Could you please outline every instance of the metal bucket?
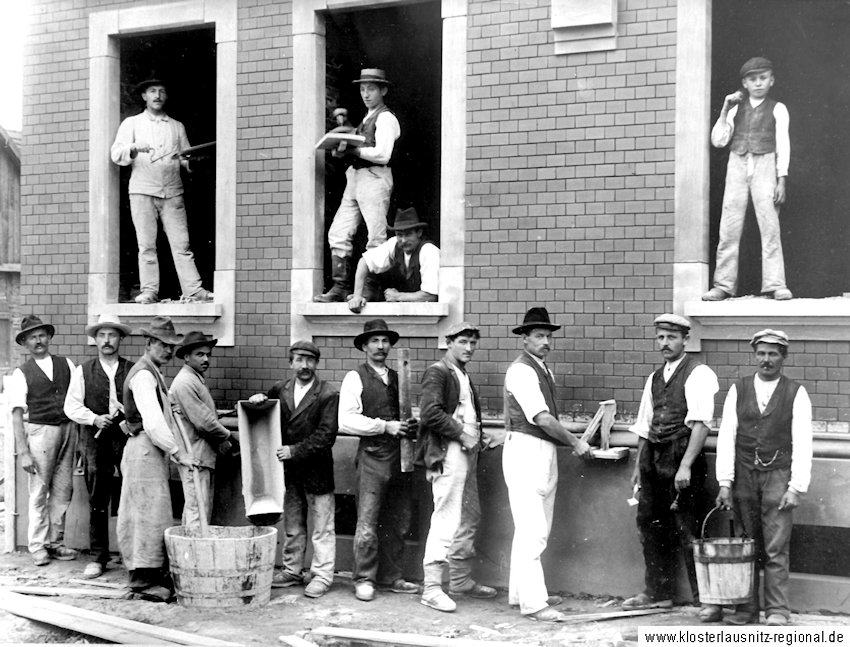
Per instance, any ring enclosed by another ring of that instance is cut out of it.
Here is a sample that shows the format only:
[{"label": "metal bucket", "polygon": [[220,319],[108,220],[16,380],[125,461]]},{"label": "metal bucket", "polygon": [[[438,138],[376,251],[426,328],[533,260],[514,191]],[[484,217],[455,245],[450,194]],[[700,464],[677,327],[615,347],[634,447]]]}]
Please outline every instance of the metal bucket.
[{"label": "metal bucket", "polygon": [[753,580],[755,564],[755,540],[747,538],[705,538],[705,527],[710,515],[721,507],[717,506],[708,513],[702,525],[701,539],[692,542],[700,600],[701,603],[724,605],[745,603],[751,601],[753,592]]},{"label": "metal bucket", "polygon": [[207,535],[201,536],[200,528],[176,526],[165,530],[165,542],[178,601],[187,607],[230,608],[248,605],[262,606],[269,603],[278,531],[272,527],[243,526],[239,527],[209,526]]}]

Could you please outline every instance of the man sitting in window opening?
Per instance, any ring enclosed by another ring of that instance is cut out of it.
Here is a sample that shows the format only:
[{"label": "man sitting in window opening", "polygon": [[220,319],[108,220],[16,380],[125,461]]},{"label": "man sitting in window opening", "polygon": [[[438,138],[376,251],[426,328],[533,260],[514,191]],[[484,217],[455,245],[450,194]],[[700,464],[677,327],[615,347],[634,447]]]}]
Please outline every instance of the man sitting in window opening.
[{"label": "man sitting in window opening", "polygon": [[326,293],[314,296],[315,302],[343,302],[351,293],[352,240],[360,223],[365,220],[368,233],[367,250],[377,247],[386,241],[387,224],[386,219],[393,187],[393,177],[390,164],[396,140],[400,137],[401,131],[397,118],[383,103],[390,83],[382,69],[363,69],[359,78],[353,82],[359,84],[361,97],[368,112],[355,132],[366,137],[361,147],[349,146],[343,150],[334,151],[334,156],[344,156],[352,163],[346,172],[346,185],[341,202],[328,233],[328,241],[332,256],[332,273],[333,285]]},{"label": "man sitting in window opening", "polygon": [[111,149],[111,160],[120,166],[132,166],[129,188],[130,209],[138,243],[138,254],[140,293],[134,300],[142,305],[159,301],[160,277],[156,244],[159,219],[167,236],[183,296],[202,301],[212,300],[214,295],[203,287],[189,243],[188,227],[183,195],[184,191],[180,173],[181,166],[190,172],[189,162],[174,155],[190,147],[184,124],[167,116],[164,110],[167,94],[164,81],[149,79],[139,84],[138,89],[145,104],[145,111],[122,121]]},{"label": "man sitting in window opening", "polygon": [[348,306],[354,312],[360,312],[368,301],[404,302],[420,302],[437,301],[440,263],[440,251],[435,245],[424,238],[424,233],[427,223],[421,222],[414,207],[397,211],[393,230],[396,235],[379,246],[365,252],[358,263],[355,279],[354,293],[349,297]]}]

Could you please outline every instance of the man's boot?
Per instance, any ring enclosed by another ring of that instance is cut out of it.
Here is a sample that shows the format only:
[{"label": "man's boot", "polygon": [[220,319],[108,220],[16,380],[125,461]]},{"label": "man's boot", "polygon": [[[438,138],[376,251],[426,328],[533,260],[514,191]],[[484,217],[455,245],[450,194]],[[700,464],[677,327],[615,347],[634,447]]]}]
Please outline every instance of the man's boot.
[{"label": "man's boot", "polygon": [[332,273],[333,285],[326,293],[314,296],[312,301],[321,303],[340,302],[344,302],[351,293],[351,257],[341,257],[336,255],[332,255]]}]

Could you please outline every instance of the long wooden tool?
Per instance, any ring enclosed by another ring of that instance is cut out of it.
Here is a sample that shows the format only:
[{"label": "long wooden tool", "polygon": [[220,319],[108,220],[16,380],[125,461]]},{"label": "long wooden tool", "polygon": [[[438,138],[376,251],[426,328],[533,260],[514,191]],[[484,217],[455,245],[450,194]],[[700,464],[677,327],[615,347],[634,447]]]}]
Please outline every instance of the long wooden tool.
[{"label": "long wooden tool", "polygon": [[[206,501],[203,500],[200,477],[197,466],[194,465],[190,468],[194,485],[194,492],[199,513],[201,536],[209,536],[209,531],[207,519]],[[183,421],[182,413],[175,411],[173,416],[180,432],[185,448],[186,452],[190,459],[194,459],[194,455],[192,449],[189,437]]]},{"label": "long wooden tool", "polygon": [[[410,384],[411,380],[410,351],[406,348],[399,348],[397,351],[398,355],[399,395],[400,419],[406,421],[412,418],[412,409],[410,399]],[[405,437],[400,440],[401,472],[414,472],[414,456],[413,439]]]}]

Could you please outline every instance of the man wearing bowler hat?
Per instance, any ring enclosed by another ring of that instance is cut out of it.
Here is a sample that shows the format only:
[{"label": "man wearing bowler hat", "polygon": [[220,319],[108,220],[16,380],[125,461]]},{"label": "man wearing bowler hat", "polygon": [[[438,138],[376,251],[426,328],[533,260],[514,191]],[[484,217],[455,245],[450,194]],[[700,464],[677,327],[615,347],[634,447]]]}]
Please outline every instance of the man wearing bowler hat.
[{"label": "man wearing bowler hat", "polygon": [[[685,353],[685,348],[689,339],[690,321],[682,316],[666,313],[654,319],[655,337],[665,364],[651,374],[645,384],[636,421],[629,429],[639,436],[633,481],[638,497],[637,523],[645,562],[645,591],[624,600],[623,609],[672,608],[676,585],[676,571],[679,553],[683,555],[692,594],[698,596],[694,561],[690,544],[696,537],[698,518],[703,512],[703,488],[706,475],[706,462],[703,447],[714,412],[714,396],[719,388],[716,376],[710,368]],[[702,619],[710,617],[711,609],[707,606],[699,612]]]},{"label": "man wearing bowler hat", "polygon": [[[9,404],[12,414],[12,423],[22,468],[28,475],[29,504],[28,509],[28,547],[35,566],[47,565],[51,557],[60,560],[74,560],[78,552],[63,545],[65,516],[72,494],[72,474],[77,435],[77,425],[65,415],[63,407],[74,366],[72,360],[49,353],[49,347],[56,329],[33,314],[23,318],[16,342],[27,350],[31,357],[13,372],[9,392]],[[26,412],[27,422],[22,418]]]},{"label": "man wearing bowler hat", "polygon": [[115,479],[115,473],[120,465],[126,438],[119,426],[124,419],[123,384],[134,363],[118,355],[122,341],[132,330],[121,322],[118,315],[100,314],[98,321],[86,328],[86,334],[94,339],[98,355],[74,369],[64,404],[65,415],[80,425],[80,446],[85,468],[85,481],[89,495],[90,519],[90,552],[93,560],[86,565],[83,576],[88,579],[100,577],[110,560],[109,547],[109,531],[110,503],[117,503],[120,498],[120,480]]},{"label": "man wearing bowler hat", "polygon": [[380,245],[365,252],[359,261],[356,271],[354,293],[349,297],[348,306],[354,312],[360,312],[368,301],[404,302],[421,302],[436,301],[438,297],[440,258],[439,249],[423,237],[428,224],[420,220],[414,207],[397,211],[393,228],[396,235]]},{"label": "man wearing bowler hat", "polygon": [[343,196],[328,233],[328,241],[331,252],[333,286],[326,293],[313,297],[316,302],[343,302],[352,292],[352,241],[360,223],[365,221],[368,234],[366,249],[372,249],[386,241],[387,217],[393,186],[393,176],[390,166],[396,141],[401,135],[400,123],[384,102],[390,83],[383,69],[365,68],[353,83],[359,84],[360,91],[367,113],[355,132],[366,137],[361,147],[348,146],[343,153],[351,165],[346,171],[346,185]]},{"label": "man wearing bowler hat", "polygon": [[532,307],[527,312],[521,325],[513,329],[513,333],[522,337],[523,351],[510,366],[505,377],[505,399],[506,435],[503,452],[503,468],[515,530],[512,544],[509,580],[509,604],[519,605],[521,614],[534,620],[552,622],[563,622],[566,617],[554,608],[561,600],[556,596],[548,597],[541,560],[551,530],[558,477],[557,446],[567,446],[580,458],[590,457],[590,445],[565,429],[559,422],[554,378],[545,361],[551,347],[552,333],[561,327],[552,323],[545,307]]},{"label": "man wearing bowler hat", "polygon": [[747,535],[756,540],[757,562],[754,571],[753,598],[747,603],[737,605],[735,613],[723,619],[728,625],[759,623],[759,569],[764,568],[764,608],[767,625],[782,626],[789,624],[789,565],[793,512],[808,489],[811,477],[812,455],[812,405],[805,387],[782,375],[782,368],[788,352],[789,339],[783,331],[766,329],[756,333],[751,339],[757,371],[754,375],[740,378],[730,388],[725,401],[717,443],[716,477],[720,487],[717,503],[727,508],[734,507]]},{"label": "man wearing bowler hat", "polygon": [[128,437],[121,464],[123,483],[118,514],[117,535],[124,564],[128,571],[130,589],[152,599],[166,601],[172,596],[172,583],[168,573],[164,531],[173,524],[169,483],[170,461],[190,468],[195,464],[176,441],[178,431],[174,420],[168,390],[160,369],[171,360],[176,345],[182,341],[183,335],[177,333],[169,317],[155,316],[148,327],[139,328],[145,339],[145,353],[130,370],[125,380],[123,400],[126,420],[121,425]]},{"label": "man wearing bowler hat", "polygon": [[143,305],[159,301],[160,276],[156,244],[159,220],[168,239],[183,296],[202,301],[213,300],[213,293],[203,288],[190,245],[187,218],[184,202],[184,189],[180,173],[181,167],[190,172],[188,161],[174,155],[190,147],[184,125],[166,114],[164,107],[167,97],[165,82],[159,79],[148,79],[138,85],[137,90],[145,104],[145,111],[125,119],[120,126],[111,149],[111,160],[118,165],[132,167],[128,190],[131,214],[137,238],[140,290],[134,301]]},{"label": "man wearing bowler hat", "polygon": [[319,598],[329,590],[333,580],[335,560],[335,504],[332,448],[337,434],[339,393],[335,387],[315,375],[321,354],[319,348],[310,341],[296,341],[290,348],[290,365],[292,376],[289,380],[276,382],[267,394],[254,394],[248,401],[258,405],[269,399],[280,400],[282,445],[276,451],[279,460],[284,463],[285,494],[284,511],[283,569],[274,574],[272,587],[286,587],[301,584],[305,579],[302,573],[307,543],[307,518],[309,513],[312,529],[312,563],[310,569],[311,578],[303,593],[308,597]]},{"label": "man wearing bowler hat", "polygon": [[[184,360],[184,365],[172,381],[170,392],[176,422],[184,427],[190,447],[185,447],[182,434],[176,434],[176,441],[199,463],[195,468],[179,467],[184,496],[182,523],[186,526],[198,526],[200,522],[199,498],[204,504],[207,524],[211,520],[213,497],[213,477],[218,453],[225,454],[231,451],[236,440],[228,429],[223,426],[219,420],[214,401],[206,384],[204,376],[209,368],[213,350],[217,342],[200,331],[188,332],[175,352],[178,358]],[[198,473],[200,491],[196,491],[192,470]]]},{"label": "man wearing bowler hat", "polygon": [[340,390],[339,411],[339,431],[361,437],[356,457],[358,494],[357,498],[358,516],[353,546],[354,558],[352,578],[357,599],[368,602],[374,599],[376,584],[397,593],[417,594],[420,590],[417,585],[404,580],[402,576],[404,540],[410,526],[412,473],[401,472],[400,438],[416,436],[418,425],[416,419],[400,420],[398,377],[396,372],[386,366],[387,354],[399,339],[399,334],[389,329],[384,319],[375,319],[365,322],[363,332],[354,338],[354,346],[364,352],[366,361],[344,377]]}]

